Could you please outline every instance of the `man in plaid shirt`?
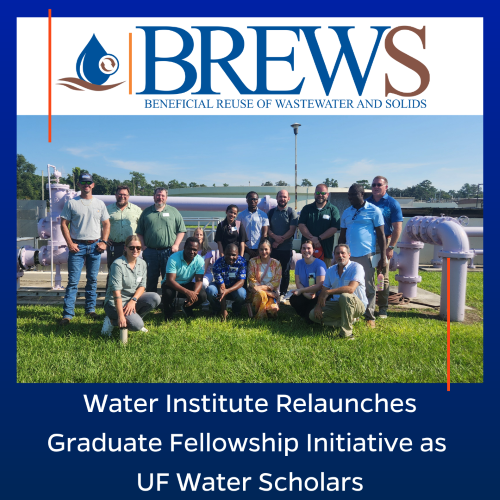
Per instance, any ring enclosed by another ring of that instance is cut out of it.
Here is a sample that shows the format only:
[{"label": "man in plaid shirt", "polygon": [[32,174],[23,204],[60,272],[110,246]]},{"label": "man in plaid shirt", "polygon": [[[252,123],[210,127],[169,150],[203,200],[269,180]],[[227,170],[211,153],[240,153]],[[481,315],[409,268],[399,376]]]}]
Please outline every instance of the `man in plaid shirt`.
[{"label": "man in plaid shirt", "polygon": [[226,320],[228,313],[226,307],[226,299],[233,301],[232,311],[238,315],[246,298],[246,291],[243,287],[246,277],[246,260],[239,255],[238,248],[235,244],[228,244],[225,250],[224,257],[219,258],[213,266],[213,281],[206,290],[207,296],[212,309],[216,314],[220,314],[222,322]]}]

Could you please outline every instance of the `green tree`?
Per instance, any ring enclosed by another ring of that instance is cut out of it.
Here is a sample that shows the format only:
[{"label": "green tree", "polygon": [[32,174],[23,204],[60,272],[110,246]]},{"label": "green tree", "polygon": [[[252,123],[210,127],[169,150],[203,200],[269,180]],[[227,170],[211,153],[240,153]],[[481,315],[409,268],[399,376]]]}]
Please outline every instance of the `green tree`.
[{"label": "green tree", "polygon": [[130,173],[132,185],[132,194],[143,196],[152,195],[153,193],[153,189],[151,185],[147,181],[144,174],[136,171],[131,171]]},{"label": "green tree", "polygon": [[190,182],[189,185],[189,187],[193,188],[197,187],[201,187],[196,183],[194,182]]},{"label": "green tree", "polygon": [[273,183],[269,181],[265,181],[267,182],[261,184],[261,186],[273,186]]},{"label": "green tree", "polygon": [[307,179],[302,179],[302,181],[301,186],[305,187],[310,186],[312,186],[312,183]]},{"label": "green tree", "polygon": [[[23,155],[17,154],[17,199],[28,199],[32,200],[37,199],[41,199],[41,176],[35,175],[36,168],[35,165],[27,161]],[[37,185],[37,180],[38,182],[38,188]]]},{"label": "green tree", "polygon": [[227,187],[230,185],[226,183],[225,184],[224,182],[223,187]]},{"label": "green tree", "polygon": [[367,181],[369,180],[363,179],[365,180],[357,180],[356,183],[362,185],[364,189],[371,189],[371,184]]},{"label": "green tree", "polygon": [[332,179],[326,178],[326,180],[322,182],[328,187],[338,187],[338,181],[334,179]]},{"label": "green tree", "polygon": [[274,186],[288,186],[288,185],[285,181],[281,180],[280,180],[274,184],[276,185]]}]

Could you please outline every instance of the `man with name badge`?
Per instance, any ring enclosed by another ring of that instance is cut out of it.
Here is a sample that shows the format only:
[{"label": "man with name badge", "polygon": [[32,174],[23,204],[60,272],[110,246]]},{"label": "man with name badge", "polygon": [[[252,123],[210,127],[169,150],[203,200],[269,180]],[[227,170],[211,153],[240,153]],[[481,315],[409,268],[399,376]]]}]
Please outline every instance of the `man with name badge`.
[{"label": "man with name badge", "polygon": [[324,261],[327,267],[332,266],[332,259],[335,233],[340,229],[340,216],[338,208],[328,201],[329,194],[328,187],[324,184],[318,184],[315,189],[315,202],[304,206],[300,213],[299,223],[298,227],[302,235],[301,243],[311,239],[315,248],[322,248],[324,253]]},{"label": "man with name badge", "polygon": [[269,222],[269,230],[268,232],[272,246],[271,257],[279,261],[282,268],[282,278],[280,286],[280,299],[282,300],[288,289],[290,272],[290,262],[292,255],[293,236],[297,228],[298,222],[298,218],[297,214],[293,208],[287,206],[290,199],[289,193],[285,190],[282,190],[277,193],[277,207],[270,210],[268,214]]},{"label": "man with name badge", "polygon": [[146,262],[148,266],[146,292],[157,292],[158,284],[158,280],[161,274],[164,281],[169,256],[178,251],[186,230],[182,217],[178,210],[173,207],[166,204],[168,195],[167,188],[160,187],[155,189],[154,196],[154,205],[147,208],[143,211],[138,221],[137,232],[143,248],[143,258]]},{"label": "man with name badge", "polygon": [[245,229],[248,240],[245,244],[245,259],[248,260],[259,255],[258,252],[258,247],[262,238],[266,238],[268,233],[269,220],[267,214],[261,210],[257,208],[259,197],[255,191],[250,191],[246,196],[248,208],[239,213],[236,220],[241,222]]},{"label": "man with name badge", "polygon": [[[387,194],[388,186],[388,180],[382,176],[376,176],[372,182],[372,195],[366,200],[379,208],[382,212],[385,224],[384,230],[388,246],[386,250],[387,264],[382,270],[384,277],[384,286],[383,291],[379,292],[379,318],[383,319],[387,318],[389,291],[389,263],[393,256],[393,251],[397,243],[402,230],[403,216],[399,202]],[[380,253],[380,249],[377,244],[377,253]]]},{"label": "man with name badge", "polygon": [[225,247],[224,257],[219,258],[215,263],[213,267],[213,274],[214,280],[206,290],[208,299],[212,309],[216,314],[220,314],[222,322],[227,318],[226,299],[233,301],[232,310],[234,314],[239,315],[246,298],[246,291],[243,287],[246,279],[246,263],[245,259],[238,255],[238,247],[234,244],[230,244]]},{"label": "man with name badge", "polygon": [[101,261],[101,255],[106,249],[107,241],[110,229],[109,217],[106,207],[103,202],[92,196],[92,190],[95,186],[91,174],[84,173],[79,176],[78,186],[81,191],[80,195],[66,202],[61,213],[61,230],[69,249],[68,262],[68,280],[64,300],[63,317],[59,325],[64,326],[70,322],[74,315],[74,307],[77,295],[78,286],[82,269],[85,263],[87,281],[85,289],[85,314],[93,319],[98,318],[95,312],[97,293],[97,277]]},{"label": "man with name badge", "polygon": [[207,297],[205,290],[203,288],[203,276],[205,264],[204,259],[198,254],[199,246],[199,242],[197,238],[193,237],[188,237],[185,243],[184,250],[172,254],[168,260],[165,277],[162,282],[162,298],[164,317],[166,321],[170,321],[173,317],[175,304],[174,303],[175,298],[186,298],[183,309],[187,316],[193,317],[193,307],[200,307],[206,301]]},{"label": "man with name badge", "polygon": [[110,224],[110,232],[108,240],[107,255],[107,263],[108,273],[113,262],[124,254],[124,246],[126,238],[136,233],[138,221],[143,211],[136,205],[129,202],[130,193],[128,185],[117,186],[115,194],[116,202],[107,206]]},{"label": "man with name badge", "polygon": [[[362,265],[365,273],[365,284],[368,303],[365,314],[368,326],[375,327],[375,318],[374,314],[376,297],[374,274],[375,266],[380,273],[386,263],[386,241],[384,231],[384,219],[382,213],[378,207],[364,200],[364,187],[358,184],[354,184],[349,188],[348,197],[351,206],[343,212],[341,220],[341,231],[338,244],[347,243],[350,248],[351,260]],[[376,256],[376,241],[382,250],[381,255]]]},{"label": "man with name badge", "polygon": [[347,244],[338,244],[335,249],[335,264],[327,270],[321,293],[315,308],[310,311],[309,318],[315,322],[334,327],[340,327],[340,337],[353,339],[352,326],[355,320],[364,314],[368,302],[365,292],[365,277],[363,267],[359,264],[350,260],[350,250]]}]

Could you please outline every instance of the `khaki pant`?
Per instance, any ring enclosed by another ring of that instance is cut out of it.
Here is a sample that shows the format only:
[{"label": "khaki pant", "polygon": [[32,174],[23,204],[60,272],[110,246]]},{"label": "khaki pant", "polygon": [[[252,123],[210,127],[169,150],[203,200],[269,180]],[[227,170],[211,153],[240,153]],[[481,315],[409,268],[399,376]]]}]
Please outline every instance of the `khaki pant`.
[{"label": "khaki pant", "polygon": [[375,315],[374,317],[376,299],[375,276],[374,277],[375,270],[372,266],[371,259],[368,255],[360,257],[353,257],[351,256],[350,260],[358,263],[362,265],[364,269],[365,275],[365,280],[366,294],[368,302],[368,306],[366,307],[365,316],[366,320],[375,320]]},{"label": "khaki pant", "polygon": [[316,323],[322,323],[327,326],[340,327],[340,335],[344,337],[348,337],[352,336],[352,326],[355,319],[361,317],[365,311],[366,307],[360,299],[355,295],[345,293],[340,295],[339,301],[327,301],[324,308],[322,308],[322,322],[315,317],[315,308],[310,311],[309,318]]}]

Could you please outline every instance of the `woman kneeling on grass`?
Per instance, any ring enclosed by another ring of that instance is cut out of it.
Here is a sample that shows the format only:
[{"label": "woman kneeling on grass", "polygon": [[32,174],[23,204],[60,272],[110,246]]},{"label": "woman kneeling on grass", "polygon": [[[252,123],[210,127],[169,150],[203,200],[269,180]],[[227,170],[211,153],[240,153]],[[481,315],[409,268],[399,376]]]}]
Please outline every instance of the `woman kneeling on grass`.
[{"label": "woman kneeling on grass", "polygon": [[102,329],[101,334],[111,336],[114,325],[134,331],[148,331],[144,326],[143,317],[153,309],[159,306],[161,299],[157,293],[151,292],[145,293],[147,270],[146,262],[142,259],[137,259],[141,251],[141,243],[137,235],[131,235],[126,239],[124,247],[124,255],[113,262],[109,272],[109,283],[106,294],[104,305],[106,316]]},{"label": "woman kneeling on grass", "polygon": [[262,240],[259,246],[259,257],[251,258],[248,264],[248,285],[250,296],[256,319],[276,318],[279,308],[279,290],[282,274],[282,270],[280,262],[270,257],[271,251],[271,245],[268,239]]},{"label": "woman kneeling on grass", "polygon": [[301,245],[301,253],[303,258],[297,262],[295,269],[295,279],[297,290],[295,290],[290,298],[290,304],[295,310],[298,315],[305,319],[307,323],[313,323],[309,318],[310,311],[316,306],[318,299],[326,274],[326,264],[321,260],[313,256],[314,252],[314,247],[312,241],[308,240]]}]

